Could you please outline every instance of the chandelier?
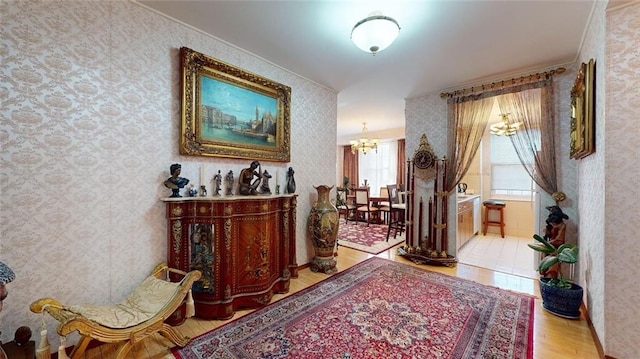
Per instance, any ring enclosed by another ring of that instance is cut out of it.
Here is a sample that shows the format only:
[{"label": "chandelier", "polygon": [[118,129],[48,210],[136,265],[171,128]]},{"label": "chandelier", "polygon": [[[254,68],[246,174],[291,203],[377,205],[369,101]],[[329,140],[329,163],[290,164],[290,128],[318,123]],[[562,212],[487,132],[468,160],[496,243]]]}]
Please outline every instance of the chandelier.
[{"label": "chandelier", "polygon": [[357,47],[366,52],[370,52],[374,55],[378,52],[383,50],[389,46],[395,40],[399,33],[400,27],[397,21],[390,17],[382,15],[380,12],[372,12],[369,16],[359,21],[352,29],[351,38]]},{"label": "chandelier", "polygon": [[515,135],[519,128],[523,124],[520,122],[514,123],[510,123],[508,117],[509,113],[505,114],[500,114],[501,118],[501,121],[490,126],[490,134],[500,136],[502,135],[509,136]]},{"label": "chandelier", "polygon": [[368,130],[366,126],[366,122],[363,122],[363,126],[362,137],[358,140],[350,140],[352,154],[356,155],[359,149],[365,156],[372,149],[377,152],[377,147],[379,143],[379,139],[368,139],[367,134]]}]

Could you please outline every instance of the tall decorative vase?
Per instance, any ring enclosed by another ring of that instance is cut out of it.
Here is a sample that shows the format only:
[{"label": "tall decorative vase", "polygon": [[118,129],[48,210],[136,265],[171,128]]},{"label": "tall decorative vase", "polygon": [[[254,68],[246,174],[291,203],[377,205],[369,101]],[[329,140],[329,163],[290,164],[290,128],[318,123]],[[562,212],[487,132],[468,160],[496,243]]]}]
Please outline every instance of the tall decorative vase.
[{"label": "tall decorative vase", "polygon": [[308,228],[314,250],[315,255],[311,263],[310,269],[314,272],[323,272],[327,274],[331,274],[337,272],[337,262],[334,256],[336,247],[339,224],[338,218],[338,211],[334,205],[330,202],[330,192],[333,186],[321,185],[315,188],[318,194],[318,200],[313,206],[309,215]]}]

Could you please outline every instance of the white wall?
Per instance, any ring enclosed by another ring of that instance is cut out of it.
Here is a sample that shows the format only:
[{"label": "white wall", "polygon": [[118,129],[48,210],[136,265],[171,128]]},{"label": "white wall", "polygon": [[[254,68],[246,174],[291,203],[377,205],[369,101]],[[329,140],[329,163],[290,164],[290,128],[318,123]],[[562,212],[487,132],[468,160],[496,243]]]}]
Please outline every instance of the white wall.
[{"label": "white wall", "polygon": [[[279,170],[283,181],[286,167],[292,166],[296,172],[298,200],[297,223],[297,260],[299,265],[309,262],[312,252],[306,236],[307,215],[316,196],[312,185],[334,183],[335,157],[316,154],[335,152],[337,96],[334,92],[221,41],[166,18],[129,1],[88,2],[4,1],[0,4],[2,19],[0,27],[2,62],[0,70],[2,162],[0,171],[1,211],[0,259],[15,271],[17,279],[6,287],[9,292],[2,315],[2,341],[10,341],[19,325],[30,325],[37,341],[41,318],[28,310],[29,303],[41,297],[49,296],[70,304],[112,304],[120,301],[161,261],[167,258],[165,207],[159,199],[171,193],[161,184],[169,175],[169,165],[176,162],[183,164],[182,175],[198,182],[199,168],[203,164],[211,175],[218,170],[238,172],[249,164],[249,160],[221,159],[179,155],[180,101],[179,47],[186,46],[292,88],[291,131],[291,163],[261,163],[273,174]],[[50,333],[54,332],[54,320],[49,320]]]},{"label": "white wall", "polygon": [[[367,137],[371,139],[388,140],[396,140],[401,139],[405,137],[405,130],[404,123],[402,123],[402,126],[390,129],[378,131],[367,131]],[[337,138],[338,145],[350,145],[350,140],[359,139],[363,133],[356,133],[358,134],[343,135]]]}]

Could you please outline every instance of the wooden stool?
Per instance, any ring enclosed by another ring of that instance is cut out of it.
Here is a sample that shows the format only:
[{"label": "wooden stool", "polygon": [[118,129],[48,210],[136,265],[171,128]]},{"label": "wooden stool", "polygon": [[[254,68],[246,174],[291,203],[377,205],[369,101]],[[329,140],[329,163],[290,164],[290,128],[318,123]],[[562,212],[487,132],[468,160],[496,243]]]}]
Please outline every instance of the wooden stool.
[{"label": "wooden stool", "polygon": [[[483,235],[486,235],[488,226],[500,226],[501,237],[503,238],[505,237],[504,230],[505,223],[504,222],[504,213],[503,211],[506,205],[505,202],[499,201],[484,201],[483,204],[485,208],[484,222]],[[499,211],[499,221],[490,221],[489,216],[490,210],[495,210]]]}]

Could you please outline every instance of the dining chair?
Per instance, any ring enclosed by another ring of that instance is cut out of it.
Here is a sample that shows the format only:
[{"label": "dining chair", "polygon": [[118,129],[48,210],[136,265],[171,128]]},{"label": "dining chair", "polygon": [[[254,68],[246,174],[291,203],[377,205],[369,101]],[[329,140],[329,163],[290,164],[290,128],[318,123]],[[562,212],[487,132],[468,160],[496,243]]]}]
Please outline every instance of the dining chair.
[{"label": "dining chair", "polygon": [[355,195],[356,217],[355,224],[357,225],[359,219],[363,217],[365,218],[368,226],[369,226],[372,220],[379,217],[379,208],[372,206],[369,197],[369,188],[358,188],[354,189]]},{"label": "dining chair", "polygon": [[397,186],[398,190],[398,203],[405,203],[406,201],[406,191],[405,186],[404,184],[400,184]]},{"label": "dining chair", "polygon": [[[389,215],[391,211],[391,205],[389,201],[388,200],[386,201],[382,201],[378,203],[378,205],[379,211],[383,213],[383,223],[388,225],[389,221]],[[388,198],[389,194],[387,186],[385,186],[380,188],[380,193],[379,197],[382,198]]]},{"label": "dining chair", "polygon": [[387,236],[387,241],[388,241],[392,228],[394,231],[394,239],[399,233],[400,235],[404,232],[405,224],[405,214],[406,204],[402,201],[402,197],[401,192],[398,191],[398,185],[388,185],[387,187],[389,195],[389,201],[391,205],[389,216],[389,220]]}]

